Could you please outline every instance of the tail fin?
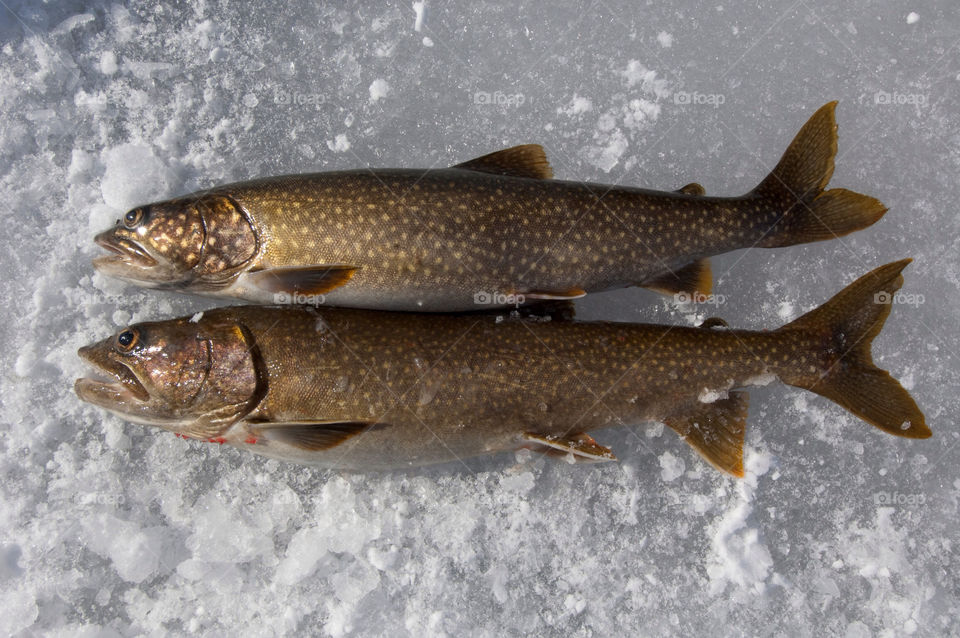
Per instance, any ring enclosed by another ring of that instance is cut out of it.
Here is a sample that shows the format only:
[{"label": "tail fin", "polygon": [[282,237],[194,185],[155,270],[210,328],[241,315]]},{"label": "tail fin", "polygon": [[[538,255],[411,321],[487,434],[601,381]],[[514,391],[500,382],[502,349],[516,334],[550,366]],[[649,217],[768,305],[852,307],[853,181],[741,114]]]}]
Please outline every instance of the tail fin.
[{"label": "tail fin", "polygon": [[911,260],[906,259],[879,267],[856,280],[824,304],[783,327],[781,331],[798,330],[823,342],[836,356],[829,368],[816,376],[798,371],[792,379],[789,374],[780,377],[786,383],[809,390],[830,399],[866,421],[890,434],[912,438],[928,438],[931,433],[918,406],[897,380],[873,364],[870,344],[880,332],[890,312],[894,295],[903,283],[901,272]]},{"label": "tail fin", "polygon": [[834,112],[837,102],[830,102],[819,109],[800,130],[775,168],[748,196],[764,200],[764,208],[784,212],[758,245],[765,247],[779,247],[836,238],[872,225],[884,215],[887,209],[875,198],[844,189],[824,190],[834,171],[834,159],[837,149],[837,129]]}]

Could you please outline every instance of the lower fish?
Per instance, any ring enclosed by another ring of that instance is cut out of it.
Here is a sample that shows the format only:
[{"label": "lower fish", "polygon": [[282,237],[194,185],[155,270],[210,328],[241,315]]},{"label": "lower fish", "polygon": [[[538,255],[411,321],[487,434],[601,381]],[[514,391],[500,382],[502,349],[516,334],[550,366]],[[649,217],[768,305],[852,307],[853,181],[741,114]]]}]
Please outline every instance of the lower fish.
[{"label": "lower fish", "polygon": [[883,431],[900,437],[925,438],[932,435],[917,404],[896,380],[872,363],[871,344],[889,314],[894,293],[901,287],[906,260],[884,265],[863,276],[821,306],[774,331],[733,330],[714,320],[698,328],[469,315],[439,315],[305,307],[225,307],[194,317],[136,324],[78,352],[99,371],[99,378],[79,378],[74,389],[80,398],[133,422],[155,426],[189,438],[231,445],[277,459],[351,470],[382,470],[431,464],[526,447],[580,461],[614,461],[614,452],[592,438],[590,431],[619,424],[666,423],[713,466],[734,476],[743,476],[743,447],[748,405],[746,387],[778,380],[826,397]]},{"label": "lower fish", "polygon": [[449,167],[430,169],[367,169],[271,177],[236,183],[132,209],[95,240],[109,253],[94,260],[97,271],[145,286],[269,304],[293,303],[404,311],[457,312],[550,299],[573,299],[589,293],[636,285],[670,294],[711,294],[710,256],[750,247],[778,247],[832,239],[872,225],[887,211],[875,198],[840,188],[828,189],[837,149],[835,102],[820,108],[802,128],[772,172],[747,194],[730,197],[709,196],[694,182],[674,192],[554,179],[542,147],[532,144],[509,148]]}]

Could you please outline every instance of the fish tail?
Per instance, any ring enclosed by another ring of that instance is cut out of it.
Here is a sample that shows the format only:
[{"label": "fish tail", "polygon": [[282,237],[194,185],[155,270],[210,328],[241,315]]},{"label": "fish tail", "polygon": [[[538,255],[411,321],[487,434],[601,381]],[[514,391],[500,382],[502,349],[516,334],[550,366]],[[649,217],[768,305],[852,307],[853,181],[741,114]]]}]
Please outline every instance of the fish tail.
[{"label": "fish tail", "polygon": [[837,149],[836,101],[823,106],[813,115],[796,136],[775,168],[746,198],[763,200],[763,209],[778,211],[778,217],[757,245],[765,247],[781,247],[836,238],[867,227],[879,220],[887,210],[883,204],[874,198],[842,188],[825,190],[834,170],[834,160]]},{"label": "fish tail", "polygon": [[908,392],[887,372],[874,365],[871,354],[871,343],[880,332],[890,312],[895,293],[903,283],[901,272],[911,260],[907,259],[882,266],[862,276],[824,304],[781,328],[778,332],[782,335],[791,332],[816,349],[815,358],[820,364],[816,373],[802,366],[787,364],[779,376],[785,383],[806,389],[830,399],[869,423],[890,434],[911,438],[928,438],[931,433],[920,410]]}]

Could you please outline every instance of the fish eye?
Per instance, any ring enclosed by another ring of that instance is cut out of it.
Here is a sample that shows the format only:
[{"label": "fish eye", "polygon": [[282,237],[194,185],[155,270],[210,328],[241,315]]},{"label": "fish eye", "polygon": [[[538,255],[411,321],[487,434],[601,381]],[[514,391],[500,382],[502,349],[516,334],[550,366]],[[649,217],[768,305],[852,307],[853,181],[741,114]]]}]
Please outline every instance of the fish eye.
[{"label": "fish eye", "polygon": [[143,219],[143,208],[137,208],[129,211],[125,214],[123,220],[126,227],[131,229],[137,226]]},{"label": "fish eye", "polygon": [[116,343],[118,350],[125,353],[130,351],[139,341],[139,332],[133,329],[127,329],[118,334],[116,339]]}]

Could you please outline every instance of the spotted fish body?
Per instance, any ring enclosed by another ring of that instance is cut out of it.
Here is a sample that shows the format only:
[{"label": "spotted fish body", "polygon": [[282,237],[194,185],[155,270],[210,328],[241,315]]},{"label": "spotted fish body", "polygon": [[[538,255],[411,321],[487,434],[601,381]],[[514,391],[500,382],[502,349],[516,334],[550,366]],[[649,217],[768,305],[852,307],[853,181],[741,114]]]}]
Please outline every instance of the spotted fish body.
[{"label": "spotted fish body", "polygon": [[734,475],[742,475],[742,447],[747,408],[746,386],[776,379],[832,399],[888,433],[911,437],[930,436],[922,414],[902,386],[871,363],[870,344],[890,312],[889,300],[901,284],[906,261],[886,265],[862,277],[821,307],[772,332],[507,318],[490,315],[435,315],[326,308],[280,307],[229,307],[207,312],[197,321],[187,318],[135,325],[104,341],[82,349],[80,354],[115,381],[78,380],[78,396],[135,421],[276,458],[343,469],[366,470],[418,466],[525,447],[590,461],[612,460],[615,456],[587,433],[608,426],[662,420],[714,465]]},{"label": "spotted fish body", "polygon": [[636,284],[669,293],[710,293],[711,277],[706,257],[745,247],[774,247],[833,238],[873,224],[886,210],[876,199],[841,189],[824,190],[831,176],[837,144],[833,102],[820,109],[801,130],[773,172],[754,191],[739,197],[707,197],[696,183],[674,192],[556,180],[539,145],[519,146],[440,170],[376,169],[275,177],[227,185],[190,196],[133,209],[115,228],[98,236],[98,242],[113,253],[94,262],[100,271],[149,286],[266,303],[295,302],[405,311],[461,311],[542,299],[570,299],[592,292]]},{"label": "spotted fish body", "polygon": [[[324,293],[328,305],[395,310],[476,310],[487,296],[563,297],[642,283],[686,266],[701,257],[755,244],[775,222],[779,206],[768,206],[758,201],[749,206],[734,198],[713,198],[618,187],[605,193],[596,186],[576,182],[503,176],[459,169],[351,171],[282,177],[230,186],[223,189],[250,217],[254,226],[264,230],[260,263],[268,266],[306,264],[322,255],[325,264],[348,264],[356,268],[349,282]],[[252,301],[276,302],[271,289],[263,296],[258,286],[241,278],[223,293]]]}]

